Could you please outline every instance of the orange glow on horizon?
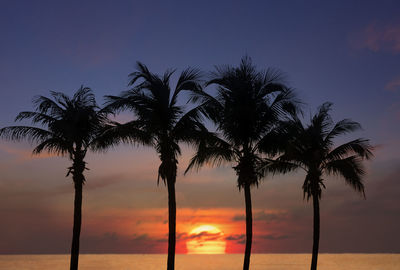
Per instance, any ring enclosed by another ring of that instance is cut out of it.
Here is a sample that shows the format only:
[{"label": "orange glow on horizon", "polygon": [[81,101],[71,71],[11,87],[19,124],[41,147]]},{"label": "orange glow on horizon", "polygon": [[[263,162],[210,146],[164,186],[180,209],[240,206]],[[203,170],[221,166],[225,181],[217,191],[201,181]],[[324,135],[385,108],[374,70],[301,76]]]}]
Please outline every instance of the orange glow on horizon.
[{"label": "orange glow on horizon", "polygon": [[188,254],[225,254],[226,247],[226,243],[223,232],[218,228],[214,226],[210,225],[202,225],[197,227],[190,231],[186,245]]}]

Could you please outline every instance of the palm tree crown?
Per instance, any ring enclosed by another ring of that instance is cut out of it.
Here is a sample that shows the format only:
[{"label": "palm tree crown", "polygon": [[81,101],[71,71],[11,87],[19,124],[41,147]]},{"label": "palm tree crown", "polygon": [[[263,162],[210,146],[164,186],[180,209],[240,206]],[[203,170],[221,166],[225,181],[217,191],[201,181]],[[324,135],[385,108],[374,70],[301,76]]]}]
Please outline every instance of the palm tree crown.
[{"label": "palm tree crown", "polygon": [[31,126],[13,126],[0,129],[0,136],[6,139],[18,141],[22,139],[26,139],[37,144],[33,151],[34,154],[39,154],[43,151],[60,155],[68,155],[71,159],[80,151],[86,151],[94,141],[102,127],[106,121],[104,115],[100,113],[96,104],[94,95],[90,89],[82,86],[71,98],[62,93],[50,91],[53,99],[43,96],[36,97],[33,102],[36,108],[36,111],[26,111],[18,114],[15,121],[20,121],[26,119],[31,119],[32,124],[40,124],[43,128]]},{"label": "palm tree crown", "polygon": [[[135,112],[135,119],[124,124],[114,123],[115,125],[113,129],[109,131],[110,144],[116,144],[122,142],[133,142],[147,144],[154,146],[162,162],[159,168],[158,178],[166,181],[169,177],[176,178],[177,158],[181,153],[179,142],[191,143],[197,143],[203,134],[207,130],[201,122],[201,114],[199,108],[196,107],[186,112],[184,107],[177,104],[179,93],[186,90],[193,91],[198,91],[202,88],[199,82],[200,75],[199,71],[194,69],[187,69],[181,73],[174,91],[170,86],[170,78],[174,71],[166,71],[163,76],[151,73],[144,64],[138,62],[137,67],[138,71],[134,72],[129,75],[130,79],[129,85],[134,87],[118,96],[106,96],[107,101],[104,111],[111,113],[115,113],[125,110],[129,110]],[[141,79],[141,83],[136,83]]]},{"label": "palm tree crown", "polygon": [[211,74],[212,78],[207,85],[217,84],[217,95],[214,97],[204,92],[195,92],[191,98],[195,101],[200,101],[202,112],[215,123],[221,136],[212,140],[207,140],[208,144],[200,144],[197,153],[192,159],[187,170],[200,167],[207,162],[217,165],[224,161],[237,163],[234,168],[238,175],[238,187],[242,188],[245,184],[258,185],[263,175],[259,170],[261,163],[260,154],[274,154],[279,149],[275,144],[278,124],[286,115],[298,112],[298,103],[293,92],[283,84],[282,74],[278,71],[270,69],[264,72],[257,71],[250,58],[245,57],[238,68],[228,66],[218,67],[215,72]]},{"label": "palm tree crown", "polygon": [[372,147],[367,139],[360,138],[348,142],[334,148],[334,139],[339,136],[351,132],[355,131],[361,128],[359,123],[346,119],[334,123],[329,114],[332,104],[330,103],[324,103],[313,117],[310,124],[306,128],[298,118],[287,123],[288,139],[286,146],[285,153],[277,159],[279,162],[271,164],[270,170],[277,172],[285,172],[299,168],[303,169],[307,172],[307,176],[303,185],[304,196],[309,199],[315,191],[320,199],[322,190],[324,186],[322,174],[342,176],[346,183],[354,189],[364,195],[363,177],[365,173],[362,163],[362,159],[369,159],[373,156],[372,151]]}]

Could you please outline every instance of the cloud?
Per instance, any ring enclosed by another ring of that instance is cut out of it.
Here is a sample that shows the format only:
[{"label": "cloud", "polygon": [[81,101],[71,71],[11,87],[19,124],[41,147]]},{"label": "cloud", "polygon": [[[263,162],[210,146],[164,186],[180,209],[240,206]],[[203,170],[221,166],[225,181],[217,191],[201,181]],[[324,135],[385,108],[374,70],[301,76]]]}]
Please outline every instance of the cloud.
[{"label": "cloud", "polygon": [[[256,221],[264,221],[268,223],[279,222],[283,220],[286,220],[288,216],[288,212],[286,211],[258,211],[253,214],[253,220]],[[232,221],[241,221],[245,220],[245,215],[237,215],[233,216]]]},{"label": "cloud", "polygon": [[385,24],[379,23],[375,21],[366,26],[363,30],[356,34],[351,38],[351,42],[353,46],[358,49],[367,49],[374,52],[387,52],[391,53],[396,54],[400,53],[400,23],[394,24]]},{"label": "cloud", "polygon": [[386,84],[385,87],[386,90],[393,91],[400,90],[400,76],[397,76]]},{"label": "cloud", "polygon": [[88,190],[92,190],[106,187],[110,185],[114,185],[122,181],[126,181],[127,179],[127,177],[125,175],[121,174],[112,174],[114,175],[109,175],[101,177],[96,177],[96,179],[92,179],[95,181],[90,181],[86,182],[86,189]]},{"label": "cloud", "polygon": [[[260,235],[256,234],[253,234],[254,240],[260,245],[264,245],[265,240],[282,240],[286,239],[291,238],[291,236],[287,234],[275,233],[271,233],[267,234]],[[232,234],[225,237],[226,242],[227,241],[232,241],[237,243],[235,244],[241,244],[239,245],[245,244],[246,238],[245,234]]]},{"label": "cloud", "polygon": [[125,235],[112,231],[113,232],[106,232],[102,234],[97,234],[89,236],[82,236],[81,242],[82,248],[82,253],[92,252],[99,253],[123,253],[127,252],[132,253],[159,253],[165,251],[165,243],[166,241],[162,238],[152,237],[145,233],[141,234]]},{"label": "cloud", "polygon": [[279,240],[291,238],[290,237],[289,235],[281,234],[267,234],[265,235],[258,236],[259,238],[269,240]]},{"label": "cloud", "polygon": [[21,162],[34,159],[42,159],[49,158],[57,156],[55,155],[50,153],[44,152],[39,155],[33,155],[32,150],[17,148],[15,146],[3,144],[0,144],[0,152],[4,152],[8,155],[13,156],[17,159],[16,160]]},{"label": "cloud", "polygon": [[245,234],[233,234],[228,236],[227,237],[226,235],[225,240],[230,241],[234,241],[238,244],[244,244],[246,239]]},{"label": "cloud", "polygon": [[177,238],[181,240],[191,240],[198,239],[204,241],[210,241],[221,240],[223,236],[223,233],[221,232],[215,233],[211,233],[204,231],[203,232],[197,233],[188,234],[186,233],[182,233],[178,234]]},{"label": "cloud", "polygon": [[158,241],[160,239],[153,239],[148,236],[148,234],[144,233],[146,234],[139,234],[141,235],[134,234],[133,238],[130,239],[130,241],[137,242],[145,241],[154,240]]}]

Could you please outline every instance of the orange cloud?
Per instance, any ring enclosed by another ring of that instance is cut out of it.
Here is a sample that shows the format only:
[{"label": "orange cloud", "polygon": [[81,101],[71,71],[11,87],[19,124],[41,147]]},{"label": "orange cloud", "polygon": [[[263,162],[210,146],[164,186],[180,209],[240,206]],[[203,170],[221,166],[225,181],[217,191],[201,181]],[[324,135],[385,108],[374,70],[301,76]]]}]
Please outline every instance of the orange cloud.
[{"label": "orange cloud", "polygon": [[56,156],[55,155],[44,152],[42,154],[38,155],[33,155],[31,150],[24,149],[18,148],[2,143],[1,145],[0,143],[0,151],[5,152],[5,153],[16,157],[18,161],[24,161],[34,159],[43,159],[48,158]]}]

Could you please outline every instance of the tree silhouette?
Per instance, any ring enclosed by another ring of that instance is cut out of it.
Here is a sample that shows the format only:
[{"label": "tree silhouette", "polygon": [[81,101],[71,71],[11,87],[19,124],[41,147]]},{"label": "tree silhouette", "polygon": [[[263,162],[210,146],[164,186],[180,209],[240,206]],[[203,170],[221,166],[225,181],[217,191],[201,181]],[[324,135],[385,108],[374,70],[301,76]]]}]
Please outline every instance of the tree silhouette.
[{"label": "tree silhouette", "polygon": [[79,245],[81,226],[82,190],[85,179],[83,172],[86,168],[86,163],[84,159],[87,151],[106,124],[106,119],[96,105],[95,97],[90,88],[81,86],[71,98],[62,93],[51,91],[51,98],[40,96],[36,97],[33,102],[35,107],[35,111],[20,112],[15,121],[27,119],[31,119],[32,124],[38,124],[42,127],[28,126],[11,126],[0,129],[0,137],[10,140],[17,141],[24,139],[37,144],[33,151],[33,154],[39,154],[44,151],[57,155],[64,156],[68,156],[72,162],[72,166],[68,168],[67,176],[72,175],[75,189],[73,235],[72,240],[70,269],[74,270],[78,269],[79,250]]},{"label": "tree silhouette", "polygon": [[320,217],[319,202],[321,198],[323,188],[325,188],[323,175],[334,175],[343,177],[346,183],[356,191],[364,195],[364,190],[363,177],[365,173],[362,163],[362,159],[371,159],[373,149],[368,140],[359,138],[335,147],[333,140],[338,136],[355,131],[361,128],[359,123],[346,119],[340,121],[335,124],[332,120],[329,114],[332,104],[330,103],[324,103],[319,109],[317,113],[312,117],[311,122],[307,127],[304,127],[301,121],[296,117],[292,120],[287,122],[286,127],[286,144],[284,153],[278,157],[276,161],[269,161],[267,166],[269,171],[283,173],[300,168],[306,171],[306,177],[302,187],[304,196],[308,201],[311,197],[313,201],[314,222],[313,231],[313,244],[311,270],[317,270],[317,264],[319,244],[320,226]]},{"label": "tree silhouette", "polygon": [[279,134],[275,128],[283,117],[289,113],[297,113],[298,107],[293,92],[284,85],[281,73],[275,70],[257,71],[250,58],[246,57],[242,59],[239,67],[222,66],[216,69],[207,85],[217,85],[217,95],[214,97],[202,91],[198,91],[192,95],[193,101],[201,103],[202,112],[216,124],[217,130],[222,136],[211,138],[200,144],[186,171],[192,168],[198,168],[207,162],[217,166],[222,162],[234,163],[234,169],[238,177],[237,182],[239,190],[244,189],[246,212],[246,243],[243,270],[249,269],[252,240],[252,207],[250,187],[258,185],[263,176],[262,159],[264,155],[274,155],[278,149],[274,144]]},{"label": "tree silhouette", "polygon": [[129,75],[130,79],[129,84],[133,89],[123,92],[118,96],[107,96],[106,111],[114,113],[125,110],[129,110],[135,113],[135,119],[125,124],[116,124],[114,128],[108,132],[109,144],[115,144],[121,142],[143,143],[154,147],[159,156],[161,163],[158,169],[158,184],[160,179],[166,184],[168,191],[169,226],[167,270],[174,270],[175,258],[176,228],[176,210],[175,187],[177,172],[178,158],[181,154],[179,143],[197,144],[207,134],[207,130],[201,122],[201,113],[197,106],[186,112],[184,107],[178,104],[178,97],[183,90],[198,91],[202,88],[199,83],[200,75],[199,71],[194,69],[186,69],[180,75],[174,90],[170,87],[170,78],[175,71],[166,71],[162,77],[150,72],[144,64],[137,62],[137,70]]}]

